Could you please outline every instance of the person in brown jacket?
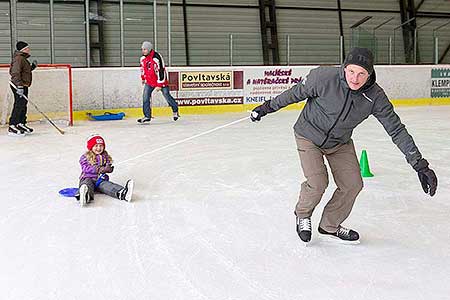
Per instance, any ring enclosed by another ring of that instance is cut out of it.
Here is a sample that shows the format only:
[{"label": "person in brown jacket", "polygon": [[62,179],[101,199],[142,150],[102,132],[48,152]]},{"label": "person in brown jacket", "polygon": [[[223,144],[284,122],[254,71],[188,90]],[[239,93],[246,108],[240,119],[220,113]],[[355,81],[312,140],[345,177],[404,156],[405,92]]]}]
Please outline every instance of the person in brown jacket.
[{"label": "person in brown jacket", "polygon": [[11,76],[11,81],[13,85],[10,86],[14,96],[14,103],[12,112],[9,121],[8,135],[23,136],[25,133],[29,134],[33,133],[33,129],[27,126],[26,123],[27,105],[28,89],[31,85],[32,81],[32,71],[37,67],[37,63],[35,60],[31,65],[28,59],[30,56],[30,47],[25,41],[19,41],[16,45],[16,50],[13,56],[9,72]]}]

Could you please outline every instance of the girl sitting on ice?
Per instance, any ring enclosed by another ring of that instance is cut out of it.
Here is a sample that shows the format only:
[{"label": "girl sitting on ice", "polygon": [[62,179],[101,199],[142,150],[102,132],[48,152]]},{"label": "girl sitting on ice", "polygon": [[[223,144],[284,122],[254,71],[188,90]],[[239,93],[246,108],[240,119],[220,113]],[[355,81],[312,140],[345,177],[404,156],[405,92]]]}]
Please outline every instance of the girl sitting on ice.
[{"label": "girl sitting on ice", "polygon": [[94,199],[94,192],[97,191],[115,198],[129,202],[131,201],[134,183],[131,179],[126,182],[125,187],[110,181],[107,173],[112,173],[114,168],[112,165],[112,158],[105,149],[105,140],[99,135],[91,135],[87,141],[87,147],[88,151],[82,155],[79,161],[81,166],[82,172],[80,176],[79,189],[79,193],[78,198],[82,207]]}]

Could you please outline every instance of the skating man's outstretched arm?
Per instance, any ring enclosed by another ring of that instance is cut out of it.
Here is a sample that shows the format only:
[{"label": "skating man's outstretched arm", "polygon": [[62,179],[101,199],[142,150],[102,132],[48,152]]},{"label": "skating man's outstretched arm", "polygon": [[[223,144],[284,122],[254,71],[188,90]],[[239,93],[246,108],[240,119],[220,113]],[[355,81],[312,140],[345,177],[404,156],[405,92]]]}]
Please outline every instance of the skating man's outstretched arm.
[{"label": "skating man's outstretched arm", "polygon": [[306,99],[309,98],[315,97],[317,94],[315,86],[316,84],[316,77],[317,69],[314,69],[300,82],[289,89],[285,91],[271,100],[266,101],[261,105],[254,108],[250,116],[252,121],[260,121],[262,117],[268,114],[276,111],[284,107],[294,103],[297,103]]},{"label": "skating man's outstretched arm", "polygon": [[404,155],[407,161],[418,174],[424,192],[432,196],[435,194],[438,182],[437,178],[433,170],[428,167],[429,165],[427,160],[423,158],[411,135],[407,131],[404,124],[401,122],[400,118],[395,112],[391,103],[383,91],[382,93],[375,102],[374,107],[373,114],[383,126],[386,131],[390,136],[395,145],[399,148]]}]

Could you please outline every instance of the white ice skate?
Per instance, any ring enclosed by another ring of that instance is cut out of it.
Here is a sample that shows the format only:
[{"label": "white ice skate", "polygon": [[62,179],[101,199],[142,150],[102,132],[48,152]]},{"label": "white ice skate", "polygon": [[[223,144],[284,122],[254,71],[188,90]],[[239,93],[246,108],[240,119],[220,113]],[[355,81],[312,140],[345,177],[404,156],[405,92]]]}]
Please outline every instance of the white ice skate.
[{"label": "white ice skate", "polygon": [[86,184],[82,184],[79,189],[79,191],[80,199],[79,199],[81,207],[84,207],[88,202],[88,186]]},{"label": "white ice skate", "polygon": [[128,202],[131,202],[132,195],[134,186],[134,182],[131,178],[130,180],[128,180],[125,186],[126,191],[125,195],[125,199],[124,200]]}]

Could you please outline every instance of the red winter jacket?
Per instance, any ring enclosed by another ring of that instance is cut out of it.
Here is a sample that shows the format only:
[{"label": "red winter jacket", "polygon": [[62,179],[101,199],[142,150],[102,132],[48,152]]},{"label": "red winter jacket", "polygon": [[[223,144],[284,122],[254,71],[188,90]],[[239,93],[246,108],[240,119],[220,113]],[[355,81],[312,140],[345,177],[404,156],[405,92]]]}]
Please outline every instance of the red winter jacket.
[{"label": "red winter jacket", "polygon": [[164,87],[168,85],[168,80],[163,58],[160,54],[153,50],[146,56],[142,56],[140,59],[141,78],[147,84],[153,87]]}]

